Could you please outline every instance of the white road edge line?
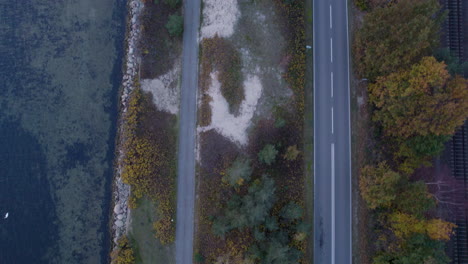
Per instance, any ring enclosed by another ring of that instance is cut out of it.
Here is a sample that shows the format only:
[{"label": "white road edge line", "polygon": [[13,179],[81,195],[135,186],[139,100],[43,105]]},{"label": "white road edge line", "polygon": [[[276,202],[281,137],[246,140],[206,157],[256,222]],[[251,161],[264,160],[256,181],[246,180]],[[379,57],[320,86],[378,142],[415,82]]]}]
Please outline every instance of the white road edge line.
[{"label": "white road edge line", "polygon": [[331,133],[334,134],[334,110],[332,106],[331,109]]},{"label": "white road edge line", "polygon": [[[313,133],[314,139],[313,137],[314,145],[313,143],[314,147],[313,146],[314,151],[313,156],[313,177],[314,189],[315,189],[316,183],[316,161],[315,148],[316,130],[315,121],[317,120],[316,117],[316,113],[315,109],[316,103],[316,72],[315,62],[316,58],[315,54],[316,50],[315,46],[313,46],[313,52],[312,56],[313,62],[313,102],[314,106],[313,113],[314,118]],[[315,1],[312,1],[312,7],[313,11],[312,18],[312,28],[315,24],[315,18],[314,14],[315,6]],[[312,29],[313,37],[313,43],[315,43],[316,37],[314,28]],[[314,192],[313,196],[314,200],[314,204],[315,202],[315,190]],[[315,215],[315,207],[313,208],[314,212],[313,212]],[[315,234],[313,234],[313,235],[315,239]]]},{"label": "white road edge line", "polygon": [[332,6],[330,3],[330,29],[332,29]]},{"label": "white road edge line", "polygon": [[330,54],[331,62],[333,62],[333,38],[330,38]]},{"label": "white road edge line", "polygon": [[332,212],[331,210],[332,219],[331,238],[332,236],[331,243],[331,251],[332,249],[331,256],[331,264],[335,264],[335,162],[334,143],[331,143],[331,192],[331,196]]},{"label": "white road edge line", "polygon": [[334,91],[333,78],[333,72],[331,72],[331,77],[330,75],[331,83],[331,97],[332,99],[334,95]]},{"label": "white road edge line", "polygon": [[[350,72],[349,74],[350,67],[350,63],[349,56],[350,58],[349,47],[349,37],[348,14],[348,0],[345,0],[346,4],[346,24],[347,50],[348,72],[348,104],[349,136],[349,170],[349,174],[350,180],[351,182],[352,174],[352,170],[351,165],[352,167],[351,158],[351,120],[350,99],[351,95],[350,86]],[[349,247],[350,252],[350,263],[352,263],[352,224],[353,220],[352,215],[352,185],[350,182],[350,189],[349,200],[351,204],[350,209],[349,215],[350,221],[350,235],[349,239],[350,243],[349,242],[350,248]]]}]

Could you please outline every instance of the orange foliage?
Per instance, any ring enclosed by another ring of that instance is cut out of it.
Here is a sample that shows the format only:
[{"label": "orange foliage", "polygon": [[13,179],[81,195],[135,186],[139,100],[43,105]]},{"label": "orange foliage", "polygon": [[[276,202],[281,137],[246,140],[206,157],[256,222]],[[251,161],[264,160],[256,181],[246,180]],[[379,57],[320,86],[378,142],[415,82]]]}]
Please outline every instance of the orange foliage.
[{"label": "orange foliage", "polygon": [[455,233],[453,229],[456,228],[456,225],[452,223],[444,221],[440,219],[432,219],[427,221],[426,227],[426,231],[428,235],[431,239],[438,240],[446,240],[446,241],[450,240],[450,236]]},{"label": "orange foliage", "polygon": [[468,116],[468,96],[467,81],[461,77],[457,76],[451,80],[443,62],[438,62],[432,57],[425,57],[417,64],[413,66],[410,70],[397,72],[384,77],[379,77],[376,83],[369,86],[369,100],[377,107],[373,119],[382,123],[385,132],[389,135],[404,138],[420,135],[448,135],[453,134],[456,128],[462,124]]},{"label": "orange foliage", "polygon": [[143,95],[141,90],[138,86],[131,94],[128,110],[125,116],[125,129],[124,134],[126,138],[124,146],[125,155],[122,164],[123,170],[121,175],[123,181],[131,186],[131,196],[129,202],[129,207],[135,208],[139,199],[146,196],[158,202],[157,210],[159,219],[154,225],[156,231],[156,235],[164,245],[173,242],[175,237],[175,224],[172,220],[175,215],[175,160],[175,140],[168,131],[157,131],[160,133],[155,133],[148,131],[152,128],[144,127],[149,123],[157,121],[147,119],[155,115],[146,113],[155,109],[147,95]]}]

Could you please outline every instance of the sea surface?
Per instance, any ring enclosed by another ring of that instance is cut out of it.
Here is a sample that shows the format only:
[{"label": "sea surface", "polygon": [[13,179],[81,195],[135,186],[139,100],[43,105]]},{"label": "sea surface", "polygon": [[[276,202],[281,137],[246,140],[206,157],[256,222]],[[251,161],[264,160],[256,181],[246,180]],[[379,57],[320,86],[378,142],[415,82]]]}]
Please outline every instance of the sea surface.
[{"label": "sea surface", "polygon": [[14,264],[55,263],[65,264],[82,263],[106,263],[109,255],[110,235],[108,227],[111,197],[112,171],[117,114],[118,90],[121,78],[126,9],[126,0],[0,0],[0,264]]}]

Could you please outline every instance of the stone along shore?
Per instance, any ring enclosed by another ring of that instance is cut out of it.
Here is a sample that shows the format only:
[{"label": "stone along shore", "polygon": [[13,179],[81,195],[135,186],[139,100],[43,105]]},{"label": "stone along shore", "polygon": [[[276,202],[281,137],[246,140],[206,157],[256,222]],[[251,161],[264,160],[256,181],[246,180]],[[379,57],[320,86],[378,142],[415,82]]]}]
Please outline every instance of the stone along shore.
[{"label": "stone along shore", "polygon": [[123,148],[126,139],[125,137],[124,124],[128,106],[129,93],[133,90],[135,82],[138,78],[139,61],[140,61],[137,51],[137,45],[141,31],[140,29],[139,16],[143,7],[141,0],[130,0],[127,4],[128,15],[126,33],[126,52],[123,70],[123,77],[122,86],[120,90],[120,113],[118,130],[117,149],[117,159],[114,178],[113,199],[112,225],[112,235],[115,249],[116,243],[121,236],[126,234],[131,221],[130,211],[128,207],[128,201],[130,193],[130,186],[126,184],[122,181],[121,174],[123,169],[122,162],[125,154]]}]

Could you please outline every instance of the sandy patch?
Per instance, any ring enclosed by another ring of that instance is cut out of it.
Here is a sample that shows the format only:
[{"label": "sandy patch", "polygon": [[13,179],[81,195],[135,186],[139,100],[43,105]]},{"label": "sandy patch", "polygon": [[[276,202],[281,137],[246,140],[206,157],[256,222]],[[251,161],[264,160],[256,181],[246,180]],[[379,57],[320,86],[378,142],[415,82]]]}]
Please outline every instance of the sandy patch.
[{"label": "sandy patch", "polygon": [[237,0],[204,0],[203,17],[203,21],[201,29],[201,38],[213,38],[216,34],[220,37],[230,37],[234,32],[234,27],[237,21],[240,16],[240,12],[238,6]]},{"label": "sandy patch", "polygon": [[163,75],[158,78],[154,79],[145,79],[141,80],[141,86],[142,90],[152,93],[153,97],[153,101],[158,110],[167,112],[173,114],[178,114],[179,109],[180,93],[179,77],[180,75],[180,67],[179,63],[176,63],[172,70]]},{"label": "sandy patch", "polygon": [[262,93],[262,85],[260,79],[255,75],[247,75],[244,82],[245,99],[241,102],[239,114],[236,117],[229,112],[229,104],[223,96],[220,89],[221,85],[218,80],[217,73],[211,73],[211,78],[212,82],[210,87],[208,93],[212,98],[210,104],[212,112],[211,121],[211,125],[204,127],[199,127],[197,131],[201,132],[214,129],[219,133],[232,141],[241,145],[247,145],[247,135],[246,130],[251,125],[251,121]]}]

